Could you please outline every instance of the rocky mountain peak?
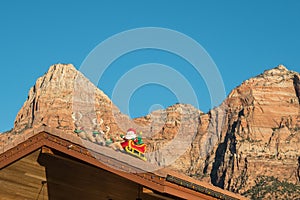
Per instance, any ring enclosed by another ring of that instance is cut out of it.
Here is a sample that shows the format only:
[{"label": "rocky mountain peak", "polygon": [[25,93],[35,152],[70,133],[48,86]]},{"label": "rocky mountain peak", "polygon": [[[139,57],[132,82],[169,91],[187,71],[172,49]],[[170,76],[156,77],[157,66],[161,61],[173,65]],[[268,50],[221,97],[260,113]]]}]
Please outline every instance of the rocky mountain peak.
[{"label": "rocky mountain peak", "polygon": [[[268,70],[258,76],[245,81],[239,86],[232,91],[222,105],[224,111],[226,111],[225,118],[225,123],[221,130],[221,139],[215,150],[215,158],[216,160],[212,161],[210,178],[213,183],[218,186],[243,193],[253,192],[250,188],[255,185],[256,178],[261,176],[274,177],[278,177],[280,181],[287,180],[297,185],[300,179],[298,163],[300,152],[299,153],[300,133],[300,90],[299,73],[293,71],[289,71],[285,66],[280,65],[272,69]],[[219,162],[220,157],[226,162]],[[294,176],[290,174],[299,174]],[[285,166],[287,162],[289,166]],[[226,177],[225,179],[220,177]]]},{"label": "rocky mountain peak", "polygon": [[277,69],[284,71],[288,71],[288,69],[283,65],[281,64],[276,67],[274,68]]},{"label": "rocky mountain peak", "polygon": [[21,132],[26,129],[43,125],[67,130],[73,130],[77,127],[74,119],[74,111],[79,111],[86,106],[86,102],[93,102],[100,100],[110,107],[112,107],[112,104],[109,98],[86,78],[71,64],[55,64],[50,67],[47,73],[45,73],[42,77],[38,78],[34,86],[30,90],[27,99],[17,115],[15,121],[14,132]]},{"label": "rocky mountain peak", "polygon": [[274,68],[269,70],[265,70],[264,73],[264,74],[268,74],[272,75],[277,74],[284,74],[288,72],[289,70],[283,65],[278,65],[278,66]]},{"label": "rocky mountain peak", "polygon": [[272,69],[266,70],[261,74],[264,76],[285,76],[285,75],[287,76],[295,73],[293,71],[289,71],[284,65],[278,65],[278,66]]},{"label": "rocky mountain peak", "polygon": [[[106,142],[93,135],[93,133],[103,133],[108,139],[125,133],[127,129],[131,127],[143,132],[144,140],[147,144],[148,160],[211,183],[222,188],[248,195],[257,190],[259,179],[263,174],[263,180],[274,180],[274,176],[280,181],[285,181],[296,185],[300,183],[300,150],[300,73],[290,71],[284,66],[280,65],[246,81],[232,91],[220,106],[208,112],[204,113],[190,105],[184,104],[175,104],[163,110],[155,111],[145,116],[132,120],[127,116],[122,114],[109,98],[78,71],[73,65],[65,64],[57,64],[50,67],[45,75],[39,78],[34,86],[30,89],[28,97],[18,114],[15,121],[14,133],[25,133],[27,129],[43,126],[66,130],[94,143],[102,144]],[[295,198],[300,198],[297,192]]]}]

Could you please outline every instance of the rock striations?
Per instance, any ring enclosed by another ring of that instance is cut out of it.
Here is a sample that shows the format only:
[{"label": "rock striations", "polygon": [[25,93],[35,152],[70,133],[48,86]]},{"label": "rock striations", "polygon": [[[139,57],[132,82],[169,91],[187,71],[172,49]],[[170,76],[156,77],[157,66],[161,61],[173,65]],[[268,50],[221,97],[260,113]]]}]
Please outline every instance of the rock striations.
[{"label": "rock striations", "polygon": [[[281,197],[299,198],[300,166],[300,79],[299,73],[287,70],[284,66],[280,65],[244,82],[232,91],[220,106],[208,112],[204,113],[189,105],[181,104],[176,104],[164,110],[155,111],[146,116],[132,120],[121,112],[102,91],[95,86],[71,65],[58,64],[51,66],[46,74],[37,80],[35,85],[30,89],[28,98],[16,117],[14,129],[10,133],[1,134],[0,138],[2,142],[7,134],[13,137],[20,134],[26,134],[27,129],[44,126],[70,131],[82,138],[100,144],[106,143],[108,138],[117,138],[120,134],[124,134],[129,126],[143,132],[144,141],[148,144],[148,161],[159,165],[177,170],[198,179],[204,180],[222,188],[239,193],[252,198],[257,198],[256,189],[262,190],[266,188],[258,188],[261,180],[272,180],[283,184],[276,190],[281,190],[291,184],[296,192],[289,196],[284,191],[280,193]],[[274,198],[272,191],[267,191],[263,197]],[[106,136],[98,139],[99,135]]]},{"label": "rock striations", "polygon": [[48,126],[54,128],[73,131],[74,130],[84,130],[88,133],[95,131],[101,131],[108,132],[112,129],[119,132],[121,124],[116,125],[115,118],[125,124],[130,123],[128,117],[121,114],[117,107],[113,105],[110,99],[87,79],[72,65],[57,64],[50,67],[47,73],[36,81],[36,84],[30,89],[28,97],[23,106],[17,115],[13,131],[16,133],[20,133],[25,129],[43,126]]},{"label": "rock striations", "polygon": [[[264,176],[269,177],[276,177],[279,181],[287,181],[295,184],[299,184],[300,146],[300,115],[299,92],[299,73],[289,71],[281,65],[273,69],[269,70],[256,77],[246,81],[232,91],[221,106],[200,117],[202,129],[197,136],[200,138],[213,132],[218,138],[211,151],[204,157],[200,156],[199,150],[203,149],[203,143],[196,139],[190,152],[186,153],[192,159],[190,168],[185,172],[207,180],[220,187],[246,195],[253,192],[253,188],[259,179]],[[298,198],[300,193],[299,188],[297,188]]]}]

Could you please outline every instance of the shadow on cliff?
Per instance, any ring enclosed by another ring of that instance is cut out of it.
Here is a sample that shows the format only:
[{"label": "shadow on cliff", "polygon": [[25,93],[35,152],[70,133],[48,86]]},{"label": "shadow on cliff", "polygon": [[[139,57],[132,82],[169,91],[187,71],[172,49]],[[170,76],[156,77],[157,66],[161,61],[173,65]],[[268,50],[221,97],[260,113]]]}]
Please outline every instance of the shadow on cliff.
[{"label": "shadow on cliff", "polygon": [[300,80],[298,76],[294,75],[293,82],[294,87],[296,95],[298,97],[298,101],[300,105]]},{"label": "shadow on cliff", "polygon": [[[216,150],[215,156],[215,160],[212,167],[212,172],[211,170],[210,176],[212,184],[219,187],[224,189],[225,183],[225,179],[229,169],[230,170],[232,174],[234,170],[234,156],[237,152],[236,147],[236,139],[235,132],[236,128],[240,125],[240,121],[238,118],[238,120],[234,122],[231,126],[229,125],[223,142],[219,144]],[[225,159],[226,153],[230,154],[228,159],[227,157],[225,161]],[[239,112],[239,117],[243,114],[243,110]],[[229,186],[231,180],[229,180]]]}]

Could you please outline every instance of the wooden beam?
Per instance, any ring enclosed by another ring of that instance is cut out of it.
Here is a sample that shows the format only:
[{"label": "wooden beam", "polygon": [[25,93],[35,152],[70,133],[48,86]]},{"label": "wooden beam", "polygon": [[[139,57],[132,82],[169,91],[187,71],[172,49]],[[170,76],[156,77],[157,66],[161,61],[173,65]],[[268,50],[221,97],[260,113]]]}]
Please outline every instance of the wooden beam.
[{"label": "wooden beam", "polygon": [[44,137],[43,137],[45,133],[40,133],[29,138],[24,141],[16,146],[6,151],[0,155],[0,170],[9,165],[13,163],[27,155],[35,151],[43,146],[44,142]]}]

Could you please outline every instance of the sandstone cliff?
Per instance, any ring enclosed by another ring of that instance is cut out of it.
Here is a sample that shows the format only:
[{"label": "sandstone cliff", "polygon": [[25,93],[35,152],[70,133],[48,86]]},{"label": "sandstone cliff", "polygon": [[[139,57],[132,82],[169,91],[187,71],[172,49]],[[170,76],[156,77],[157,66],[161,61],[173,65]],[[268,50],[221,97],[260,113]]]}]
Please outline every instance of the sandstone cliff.
[{"label": "sandstone cliff", "polygon": [[[200,117],[201,127],[193,144],[191,150],[182,157],[186,159],[191,159],[189,168],[187,167],[178,169],[192,175],[196,176],[202,179],[207,180],[220,187],[247,195],[256,184],[261,176],[278,178],[278,181],[284,181],[295,184],[299,184],[300,134],[299,73],[289,71],[281,65],[273,69],[265,71],[263,74],[246,81],[240,86],[233,90],[221,106]],[[212,144],[212,151],[207,151],[207,156],[200,156],[203,151],[203,144],[207,144],[207,137],[211,141],[215,141],[217,136],[217,141]],[[298,187],[296,192],[299,199],[300,191]],[[205,140],[201,139],[205,136]]]},{"label": "sandstone cliff", "polygon": [[[118,109],[104,93],[95,86],[87,79],[72,65],[57,64],[52,66],[45,75],[39,78],[29,92],[28,97],[23,106],[17,115],[13,132],[20,133],[26,129],[31,128],[38,127],[42,125],[54,128],[73,131],[81,129],[88,133],[95,131],[103,131],[108,133],[111,129],[115,132],[122,131],[122,124],[130,124],[129,119],[127,116],[121,114]],[[122,122],[117,125],[116,120]]]},{"label": "sandstone cliff", "polygon": [[41,126],[47,126],[59,129],[67,130],[86,140],[103,145],[111,138],[118,140],[120,134],[124,134],[129,127],[135,128],[143,133],[144,140],[148,147],[147,157],[149,162],[156,163],[163,167],[168,167],[187,174],[195,178],[207,181],[222,188],[243,194],[250,197],[253,190],[261,180],[274,180],[299,186],[300,176],[300,77],[299,73],[290,71],[281,65],[246,81],[232,91],[220,106],[206,113],[200,111],[190,105],[176,104],[164,110],[155,111],[146,116],[132,120],[121,112],[102,91],[92,84],[79,72],[71,65],[58,64],[51,66],[46,74],[37,80],[35,85],[30,90],[28,98],[16,117],[15,126],[11,133],[1,135],[0,139],[3,143],[8,134],[11,140],[19,134],[26,134],[26,130]]}]

